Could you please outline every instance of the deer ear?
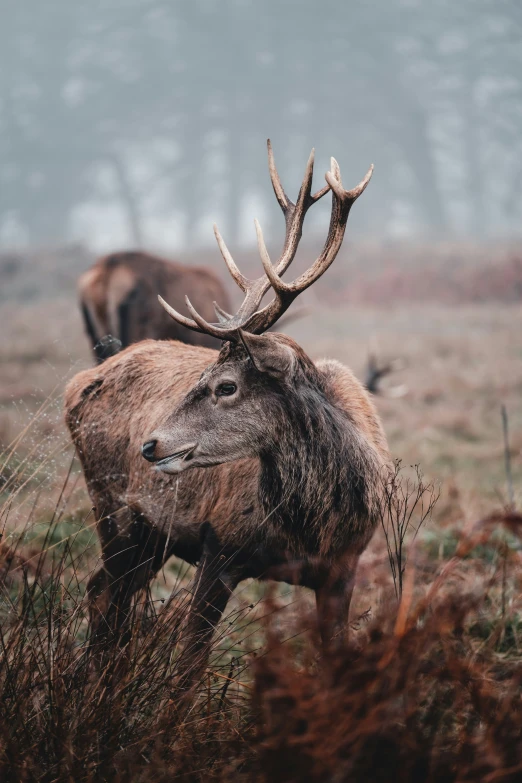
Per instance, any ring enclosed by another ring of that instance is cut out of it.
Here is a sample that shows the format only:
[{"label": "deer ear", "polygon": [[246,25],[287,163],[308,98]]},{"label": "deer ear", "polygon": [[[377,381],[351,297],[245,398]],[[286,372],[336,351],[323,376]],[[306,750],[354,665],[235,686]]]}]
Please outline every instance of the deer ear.
[{"label": "deer ear", "polygon": [[255,335],[239,330],[241,340],[252,362],[258,371],[269,374],[280,379],[292,374],[295,361],[295,355],[290,346],[283,344],[272,338],[262,335]]}]

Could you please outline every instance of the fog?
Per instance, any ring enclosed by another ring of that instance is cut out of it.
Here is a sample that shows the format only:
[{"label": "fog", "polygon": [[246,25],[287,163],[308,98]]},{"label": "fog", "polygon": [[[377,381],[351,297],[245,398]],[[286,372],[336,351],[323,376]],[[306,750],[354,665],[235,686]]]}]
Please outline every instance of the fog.
[{"label": "fog", "polygon": [[[522,230],[522,7],[514,0],[375,0],[371,3],[351,0],[184,0],[107,0],[80,4],[69,0],[26,0],[3,4],[0,41],[0,248],[79,241],[96,250],[128,245],[185,250],[213,243],[211,224],[215,219],[229,242],[246,245],[254,243],[253,217],[259,217],[269,238],[282,228],[266,168],[266,138],[271,137],[283,184],[294,198],[311,146],[316,148],[316,183],[319,188],[331,154],[340,162],[345,187],[356,185],[373,161],[376,174],[349,227],[353,238],[518,238]],[[327,204],[310,221],[309,232],[326,221]]]}]

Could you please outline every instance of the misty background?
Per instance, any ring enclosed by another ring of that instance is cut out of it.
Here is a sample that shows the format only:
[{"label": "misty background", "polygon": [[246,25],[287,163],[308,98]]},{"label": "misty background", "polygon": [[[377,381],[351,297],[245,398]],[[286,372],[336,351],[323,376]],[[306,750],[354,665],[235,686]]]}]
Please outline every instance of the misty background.
[{"label": "misty background", "polygon": [[[68,0],[4,2],[0,32],[0,249],[76,241],[98,251],[131,245],[181,251],[211,244],[214,219],[230,244],[250,245],[255,243],[253,217],[258,216],[268,237],[282,236],[282,220],[270,185],[266,162],[266,138],[271,137],[284,186],[295,197],[311,146],[316,147],[316,186],[320,188],[331,154],[340,162],[345,187],[354,187],[373,161],[375,176],[349,225],[349,235],[377,238],[516,239],[522,234],[522,7],[514,0],[381,0],[372,2],[331,0],[189,0],[108,0],[79,4]],[[307,219],[312,234],[327,223],[328,203]]]}]

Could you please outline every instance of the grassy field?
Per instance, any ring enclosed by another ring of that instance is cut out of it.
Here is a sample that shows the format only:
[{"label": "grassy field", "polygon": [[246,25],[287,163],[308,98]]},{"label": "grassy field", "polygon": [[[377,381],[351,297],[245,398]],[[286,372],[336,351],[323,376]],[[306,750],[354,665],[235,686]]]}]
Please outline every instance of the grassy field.
[{"label": "grassy field", "polygon": [[[63,271],[64,255],[57,262],[59,295],[47,279],[29,291],[20,278],[12,283],[12,296],[0,300],[3,339],[0,344],[0,510],[3,535],[0,548],[1,706],[0,768],[5,780],[441,780],[517,780],[522,773],[520,694],[522,635],[522,576],[518,516],[498,521],[509,505],[501,405],[507,410],[514,507],[520,508],[522,485],[522,315],[521,303],[469,296],[460,303],[398,295],[393,305],[372,295],[351,303],[318,298],[311,314],[287,328],[313,358],[332,356],[346,363],[364,380],[370,351],[382,361],[396,359],[399,369],[386,379],[376,400],[394,457],[402,461],[407,476],[417,464],[439,499],[409,548],[402,603],[398,604],[383,530],[379,530],[362,560],[352,606],[350,644],[319,662],[310,598],[304,590],[244,584],[238,588],[217,635],[211,662],[189,716],[176,712],[174,689],[178,635],[191,569],[171,560],[153,586],[130,662],[114,664],[118,682],[101,682],[85,668],[85,582],[99,558],[93,515],[80,471],[62,421],[61,396],[66,380],[91,362],[72,288],[73,274]],[[168,610],[152,624],[148,615],[165,606]]]}]

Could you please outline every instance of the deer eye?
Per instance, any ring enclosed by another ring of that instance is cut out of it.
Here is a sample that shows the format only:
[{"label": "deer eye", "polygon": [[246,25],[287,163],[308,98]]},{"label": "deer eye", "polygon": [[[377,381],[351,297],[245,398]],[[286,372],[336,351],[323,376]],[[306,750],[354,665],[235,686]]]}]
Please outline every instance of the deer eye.
[{"label": "deer eye", "polygon": [[223,382],[217,386],[215,392],[216,396],[231,396],[236,392],[237,388],[236,384],[231,382]]}]

